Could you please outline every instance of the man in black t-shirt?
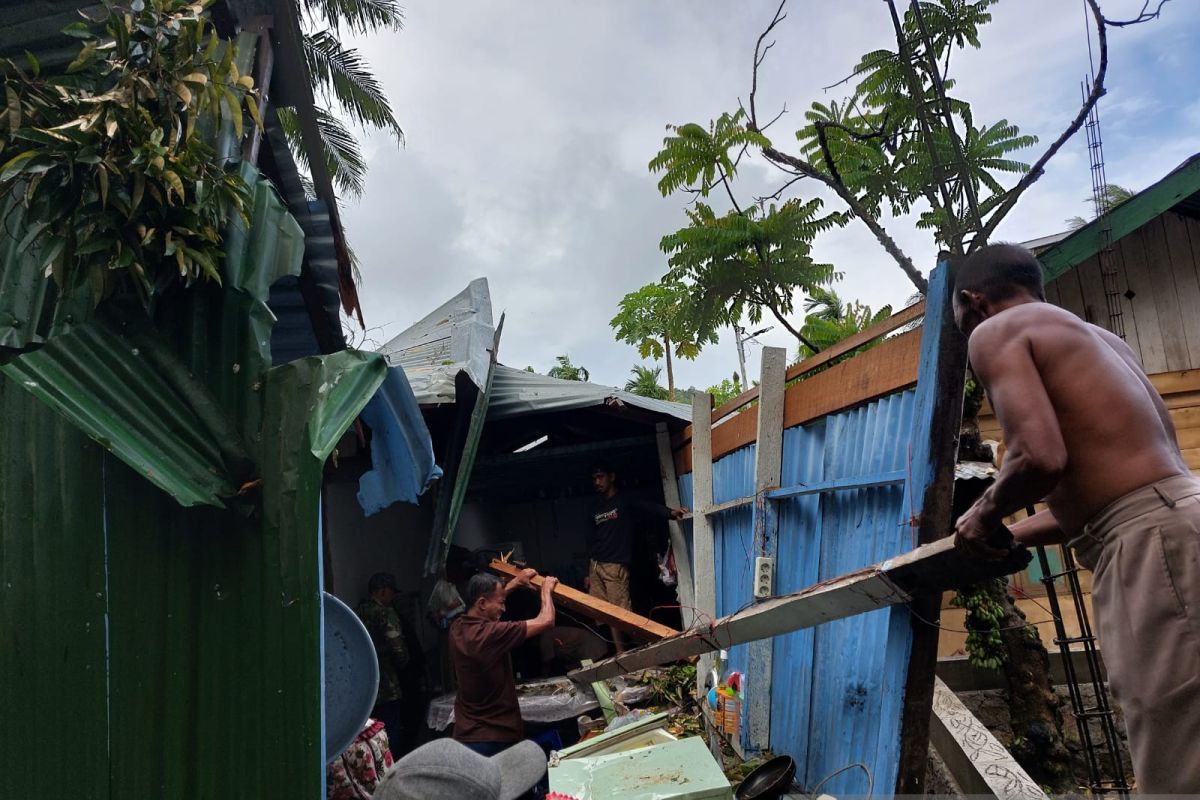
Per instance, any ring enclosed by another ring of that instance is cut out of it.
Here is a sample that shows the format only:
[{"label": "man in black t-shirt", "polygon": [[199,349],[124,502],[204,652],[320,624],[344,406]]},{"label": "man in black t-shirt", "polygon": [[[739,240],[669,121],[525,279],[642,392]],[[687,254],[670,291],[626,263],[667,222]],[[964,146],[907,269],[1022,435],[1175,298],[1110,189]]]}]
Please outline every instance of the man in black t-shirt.
[{"label": "man in black t-shirt", "polygon": [[[680,519],[688,512],[682,508],[672,509],[663,505],[626,497],[617,490],[615,469],[605,463],[598,463],[591,471],[593,485],[600,498],[594,513],[594,532],[592,541],[588,588],[591,595],[626,609],[631,609],[629,589],[629,570],[632,559],[635,525],[639,519]],[[613,641],[618,653],[625,651],[622,640],[616,629],[611,629]]]}]

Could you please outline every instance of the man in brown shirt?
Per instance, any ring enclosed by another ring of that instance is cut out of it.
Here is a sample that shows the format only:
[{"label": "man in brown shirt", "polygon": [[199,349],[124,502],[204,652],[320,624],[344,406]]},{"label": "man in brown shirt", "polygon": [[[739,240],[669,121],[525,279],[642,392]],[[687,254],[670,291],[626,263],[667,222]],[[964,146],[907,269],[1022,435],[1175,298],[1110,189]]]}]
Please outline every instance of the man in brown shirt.
[{"label": "man in brown shirt", "polygon": [[551,594],[558,581],[548,576],[541,585],[541,612],[532,620],[502,621],[507,595],[520,586],[528,586],[537,573],[530,568],[506,583],[492,574],[477,574],[468,582],[466,602],[469,609],[452,623],[449,636],[451,656],[458,687],[455,705],[454,738],[479,754],[489,757],[524,739],[524,727],[519,708],[510,652],[527,639],[549,630],[555,623],[555,611]]},{"label": "man in brown shirt", "polygon": [[1006,516],[1044,499],[1049,509],[1012,525],[1012,534],[1024,546],[1070,542],[1083,565],[1093,569],[1093,606],[1111,688],[1124,711],[1135,774],[1142,794],[1200,794],[1200,482],[1190,474],[1180,453],[1170,414],[1129,348],[1119,337],[1045,302],[1040,264],[1026,249],[1013,245],[991,245],[970,256],[955,277],[954,308],[957,325],[968,337],[972,369],[985,388],[1003,429],[1006,451],[997,480],[956,523],[956,543],[964,553],[987,559],[1005,554],[992,537]]}]

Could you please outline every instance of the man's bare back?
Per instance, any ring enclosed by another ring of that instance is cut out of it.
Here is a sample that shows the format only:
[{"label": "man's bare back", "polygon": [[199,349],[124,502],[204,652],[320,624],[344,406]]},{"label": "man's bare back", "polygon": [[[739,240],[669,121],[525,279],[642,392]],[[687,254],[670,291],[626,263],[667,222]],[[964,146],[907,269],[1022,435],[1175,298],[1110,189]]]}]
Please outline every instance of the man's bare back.
[{"label": "man's bare back", "polygon": [[970,356],[1002,425],[1009,448],[1032,424],[1036,438],[1021,443],[1034,450],[1058,445],[1041,429],[1047,421],[1020,418],[1030,413],[1029,394],[1045,391],[1067,456],[1057,484],[1046,499],[1054,517],[1066,535],[1074,535],[1096,513],[1125,494],[1170,475],[1189,473],[1176,444],[1175,432],[1166,407],[1137,362],[1131,349],[1119,337],[1046,302],[1026,302],[1008,308],[977,326],[970,338]]}]

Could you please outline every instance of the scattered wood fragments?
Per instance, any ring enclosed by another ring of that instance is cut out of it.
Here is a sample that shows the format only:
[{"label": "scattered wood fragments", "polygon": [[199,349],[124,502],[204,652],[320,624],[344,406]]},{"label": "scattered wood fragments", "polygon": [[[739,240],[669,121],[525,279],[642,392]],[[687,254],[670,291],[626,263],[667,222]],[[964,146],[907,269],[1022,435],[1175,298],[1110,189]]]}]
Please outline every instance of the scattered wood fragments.
[{"label": "scattered wood fragments", "polygon": [[[677,635],[679,631],[560,583],[554,590],[553,596],[556,603],[570,610],[584,615],[597,622],[617,629],[643,641],[655,641]],[[520,575],[522,567],[495,558],[488,567],[494,572],[511,578]],[[541,575],[532,580],[533,587],[540,589],[543,579]]]}]

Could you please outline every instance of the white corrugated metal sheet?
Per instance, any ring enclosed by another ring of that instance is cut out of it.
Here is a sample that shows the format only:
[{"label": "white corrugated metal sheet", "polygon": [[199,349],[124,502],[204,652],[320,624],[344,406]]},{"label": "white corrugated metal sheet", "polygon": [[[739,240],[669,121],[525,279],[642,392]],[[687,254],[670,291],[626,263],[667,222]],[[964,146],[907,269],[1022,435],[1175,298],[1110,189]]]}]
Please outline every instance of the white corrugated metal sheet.
[{"label": "white corrugated metal sheet", "polygon": [[542,412],[578,409],[599,406],[619,407],[628,406],[683,420],[691,420],[691,407],[685,404],[647,398],[618,389],[586,382],[562,380],[505,366],[498,365],[494,374],[491,400],[489,406],[489,418],[495,419]]},{"label": "white corrugated metal sheet", "polygon": [[463,370],[481,390],[486,381],[495,329],[493,325],[490,295],[486,278],[478,278],[470,283],[467,288],[379,349],[390,366],[402,368],[420,405],[453,403],[455,399],[455,376]]},{"label": "white corrugated metal sheet", "polygon": [[[481,390],[486,380],[495,331],[487,278],[478,278],[456,296],[382,347],[380,351],[390,366],[402,368],[420,405],[449,404],[455,402],[455,376],[463,370]],[[605,406],[618,408],[628,406],[683,420],[691,420],[691,405],[646,398],[616,388],[584,382],[562,380],[497,364],[489,407],[489,418],[494,419],[537,413]]]}]

